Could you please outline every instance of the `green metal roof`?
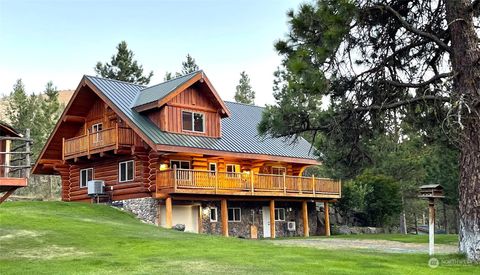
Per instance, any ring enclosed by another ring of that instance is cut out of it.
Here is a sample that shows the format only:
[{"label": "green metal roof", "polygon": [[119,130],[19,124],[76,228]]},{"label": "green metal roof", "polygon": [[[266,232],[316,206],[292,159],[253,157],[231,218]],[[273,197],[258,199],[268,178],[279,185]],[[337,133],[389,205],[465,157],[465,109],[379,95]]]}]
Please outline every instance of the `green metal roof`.
[{"label": "green metal roof", "polygon": [[[261,137],[257,130],[257,126],[261,119],[264,108],[260,107],[232,102],[225,102],[227,107],[231,113],[231,117],[223,118],[221,122],[222,132],[221,138],[214,138],[173,133],[162,131],[150,120],[145,116],[139,113],[133,109],[140,96],[138,95],[149,89],[143,86],[120,81],[90,76],[84,76],[89,80],[126,116],[153,142],[157,144],[189,147],[221,151],[254,154],[262,154],[276,156],[309,159],[316,159],[311,144],[301,137],[296,142],[292,143],[293,140],[282,138]],[[151,87],[152,91],[162,84]],[[155,98],[153,91],[149,98]]]},{"label": "green metal roof", "polygon": [[160,100],[172,92],[178,87],[185,83],[198,74],[203,72],[199,70],[183,76],[176,78],[170,80],[147,88],[142,89],[138,94],[133,107],[137,107],[146,104]]}]

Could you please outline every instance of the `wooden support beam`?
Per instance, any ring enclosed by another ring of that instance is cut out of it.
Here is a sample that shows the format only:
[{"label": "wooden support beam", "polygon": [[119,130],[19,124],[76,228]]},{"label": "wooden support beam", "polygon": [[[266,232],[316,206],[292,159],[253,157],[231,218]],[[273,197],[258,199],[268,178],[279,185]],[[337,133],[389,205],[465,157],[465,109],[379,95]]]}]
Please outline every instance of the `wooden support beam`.
[{"label": "wooden support beam", "polygon": [[274,200],[270,200],[270,235],[272,239],[275,238],[275,202]]},{"label": "wooden support beam", "polygon": [[172,228],[172,199],[171,197],[167,197],[165,200],[166,212],[166,228]]},{"label": "wooden support beam", "polygon": [[9,190],[1,197],[0,198],[0,204],[8,198],[17,188],[13,188]]},{"label": "wooden support beam", "polygon": [[325,225],[325,236],[330,236],[330,230],[329,213],[329,204],[326,200],[324,203]]},{"label": "wooden support beam", "polygon": [[226,199],[222,199],[221,202],[221,210],[222,228],[222,232],[223,236],[227,237],[229,236],[228,223],[228,214],[227,201]]},{"label": "wooden support beam", "polygon": [[199,205],[198,208],[198,232],[199,234],[203,233],[202,216],[202,212],[203,210],[201,205]]},{"label": "wooden support beam", "polygon": [[307,201],[305,200],[302,201],[302,205],[303,223],[304,237],[309,237],[309,223],[308,212],[308,208]]},{"label": "wooden support beam", "polygon": [[85,117],[72,115],[65,115],[65,117],[63,119],[64,122],[83,123],[85,123],[86,120]]}]

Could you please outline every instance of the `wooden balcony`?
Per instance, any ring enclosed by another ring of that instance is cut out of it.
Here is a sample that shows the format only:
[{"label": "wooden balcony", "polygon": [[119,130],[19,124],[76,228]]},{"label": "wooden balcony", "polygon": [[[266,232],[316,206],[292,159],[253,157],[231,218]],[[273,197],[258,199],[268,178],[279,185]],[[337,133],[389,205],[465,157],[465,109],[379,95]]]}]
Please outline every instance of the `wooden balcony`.
[{"label": "wooden balcony", "polygon": [[130,149],[134,142],[134,137],[132,129],[124,127],[117,127],[108,128],[94,133],[87,132],[87,134],[68,139],[63,139],[63,158],[64,160],[76,158],[84,156],[89,156],[93,154],[105,152],[111,150]]},{"label": "wooden balcony", "polygon": [[179,169],[173,170],[157,171],[156,192],[157,197],[161,197],[166,194],[176,193],[179,194],[201,194],[224,195],[255,196],[268,196],[291,197],[314,198],[324,198],[333,199],[341,197],[341,183],[332,179],[309,177],[304,177],[283,175],[240,173],[213,172],[202,170],[194,170]]}]

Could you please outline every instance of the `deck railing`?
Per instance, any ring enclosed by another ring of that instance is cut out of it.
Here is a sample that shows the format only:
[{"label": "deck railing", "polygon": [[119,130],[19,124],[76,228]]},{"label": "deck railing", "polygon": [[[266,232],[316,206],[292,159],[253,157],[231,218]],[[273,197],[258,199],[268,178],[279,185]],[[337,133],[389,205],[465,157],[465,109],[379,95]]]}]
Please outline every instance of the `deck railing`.
[{"label": "deck railing", "polygon": [[116,126],[91,133],[87,130],[87,134],[63,140],[63,154],[64,158],[86,155],[100,152],[108,148],[111,149],[117,149],[123,146],[129,146],[133,145],[133,131],[129,128]]},{"label": "deck railing", "polygon": [[293,176],[283,175],[221,172],[213,172],[205,170],[178,169],[173,170],[157,171],[157,193],[165,192],[166,189],[170,189],[174,192],[225,194],[260,195],[264,196],[270,194],[280,195],[299,196],[306,195],[310,196],[331,195],[334,197],[339,197],[341,192],[341,185],[339,181],[323,178]]}]

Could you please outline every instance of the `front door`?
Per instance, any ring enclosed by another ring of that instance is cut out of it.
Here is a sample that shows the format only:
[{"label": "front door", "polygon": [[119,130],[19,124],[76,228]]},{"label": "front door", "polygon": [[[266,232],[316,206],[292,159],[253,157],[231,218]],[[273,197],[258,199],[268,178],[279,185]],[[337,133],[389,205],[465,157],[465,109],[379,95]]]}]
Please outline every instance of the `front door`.
[{"label": "front door", "polygon": [[271,237],[270,232],[270,209],[268,206],[264,206],[262,211],[263,221],[263,234],[264,238],[269,238]]}]

